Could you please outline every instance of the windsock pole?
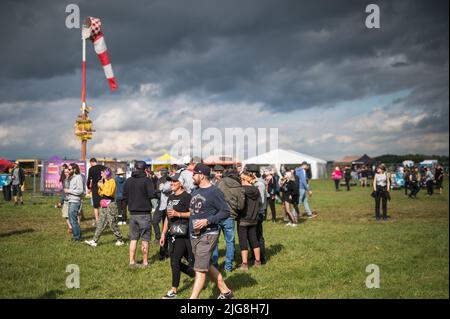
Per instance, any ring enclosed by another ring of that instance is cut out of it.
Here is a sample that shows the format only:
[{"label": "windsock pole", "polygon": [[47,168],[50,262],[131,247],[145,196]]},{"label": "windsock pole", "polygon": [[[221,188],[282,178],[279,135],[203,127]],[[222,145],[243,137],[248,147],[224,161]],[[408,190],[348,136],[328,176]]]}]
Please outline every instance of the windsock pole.
[{"label": "windsock pole", "polygon": [[[82,120],[86,120],[86,40],[83,36],[82,39]],[[86,159],[87,140],[83,139],[81,142],[81,160],[85,161]]]}]

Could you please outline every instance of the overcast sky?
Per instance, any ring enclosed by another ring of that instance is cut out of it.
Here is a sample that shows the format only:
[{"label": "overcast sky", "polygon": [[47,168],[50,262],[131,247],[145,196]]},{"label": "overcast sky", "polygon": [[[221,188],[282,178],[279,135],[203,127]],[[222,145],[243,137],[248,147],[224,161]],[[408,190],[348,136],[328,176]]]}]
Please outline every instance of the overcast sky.
[{"label": "overcast sky", "polygon": [[[91,42],[87,43],[88,105],[95,106],[91,114],[96,132],[88,145],[88,157],[113,157],[126,159],[156,157],[173,146],[169,133],[178,126],[192,130],[192,120],[201,120],[203,128],[214,127],[223,130],[228,127],[279,128],[279,147],[294,150],[328,160],[337,159],[345,155],[369,155],[417,153],[449,154],[449,34],[448,1],[360,1],[215,0],[103,1],[27,1],[7,0],[0,2],[0,31],[2,40],[0,78],[0,156],[12,159],[23,157],[49,158],[54,155],[71,158],[79,158],[80,146],[73,133],[74,120],[80,111],[81,71],[81,50],[80,29],[67,29],[65,7],[72,2],[79,5],[82,17],[91,16],[100,18],[119,89],[111,93]],[[366,29],[365,6],[373,2],[381,8],[381,29]]]}]

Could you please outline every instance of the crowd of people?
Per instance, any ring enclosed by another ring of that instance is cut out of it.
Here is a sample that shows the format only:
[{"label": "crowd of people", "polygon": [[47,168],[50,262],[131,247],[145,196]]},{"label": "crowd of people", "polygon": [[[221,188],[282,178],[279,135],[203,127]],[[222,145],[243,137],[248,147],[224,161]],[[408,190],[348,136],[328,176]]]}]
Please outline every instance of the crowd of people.
[{"label": "crowd of people", "polygon": [[[290,167],[280,179],[275,171],[266,170],[261,174],[259,167],[251,165],[225,168],[219,165],[211,168],[201,163],[201,159],[193,158],[187,166],[180,167],[175,165],[152,172],[142,160],[136,162],[130,178],[126,178],[123,169],[112,170],[97,163],[96,159],[92,157],[87,178],[81,175],[77,164],[73,163],[63,168],[60,181],[65,189],[61,199],[61,207],[73,241],[78,242],[83,241],[80,227],[82,198],[86,192],[91,194],[91,203],[94,209],[94,223],[96,229],[93,238],[83,242],[96,248],[104,230],[108,225],[116,239],[116,246],[124,246],[124,239],[119,226],[129,223],[129,268],[146,268],[149,264],[149,249],[153,229],[155,238],[153,243],[158,244],[160,261],[170,257],[172,276],[171,287],[163,298],[176,298],[181,272],[195,279],[191,298],[198,298],[204,286],[207,273],[217,284],[221,299],[232,299],[233,293],[227,286],[219,270],[218,260],[219,256],[218,243],[221,232],[226,244],[224,272],[247,271],[250,266],[258,268],[267,262],[263,225],[267,217],[267,209],[271,208],[272,222],[276,221],[275,200],[281,200],[288,221],[286,225],[296,227],[300,217],[299,205],[303,204],[307,217],[312,218],[317,215],[309,209],[308,198],[312,193],[309,184],[308,164],[304,163],[298,167]],[[241,260],[241,264],[235,267],[235,231],[237,234]],[[136,263],[136,249],[141,240],[142,263]]]}]

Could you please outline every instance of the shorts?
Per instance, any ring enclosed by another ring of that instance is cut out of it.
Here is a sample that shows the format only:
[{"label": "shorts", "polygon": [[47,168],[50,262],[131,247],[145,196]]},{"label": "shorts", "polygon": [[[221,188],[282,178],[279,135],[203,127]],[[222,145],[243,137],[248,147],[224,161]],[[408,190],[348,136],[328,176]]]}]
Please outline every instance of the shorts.
[{"label": "shorts", "polygon": [[92,187],[91,191],[92,197],[92,204],[93,208],[97,209],[100,208],[100,200],[101,200],[100,196],[98,192],[98,187]]},{"label": "shorts", "polygon": [[13,196],[22,196],[22,190],[20,185],[12,185],[12,192]]},{"label": "shorts", "polygon": [[151,214],[146,214],[144,215],[130,215],[129,226],[129,232],[130,240],[138,240],[140,239],[144,241],[150,241],[151,237]]},{"label": "shorts", "polygon": [[62,208],[62,216],[63,218],[67,218],[69,217],[68,215],[68,211],[69,205],[68,201],[64,201]]},{"label": "shorts", "polygon": [[[65,218],[69,218],[68,214],[69,208],[69,203],[68,201],[64,201],[61,211],[62,213],[62,217]],[[79,215],[82,209],[82,203],[81,201],[79,210],[78,214],[79,212]]]},{"label": "shorts", "polygon": [[193,252],[195,262],[194,263],[194,270],[200,272],[208,272],[210,265],[212,252],[217,244],[219,235],[217,234],[206,234],[197,238],[191,238],[192,254]]}]

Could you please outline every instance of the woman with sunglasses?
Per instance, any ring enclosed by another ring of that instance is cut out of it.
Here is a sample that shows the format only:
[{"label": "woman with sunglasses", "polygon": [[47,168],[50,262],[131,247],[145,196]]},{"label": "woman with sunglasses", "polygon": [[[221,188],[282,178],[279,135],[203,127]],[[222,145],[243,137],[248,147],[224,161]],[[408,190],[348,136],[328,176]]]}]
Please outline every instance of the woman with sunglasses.
[{"label": "woman with sunglasses", "polygon": [[111,169],[107,168],[101,172],[102,179],[98,183],[98,191],[100,198],[100,216],[93,239],[84,243],[96,248],[99,239],[107,225],[109,224],[110,228],[117,240],[115,244],[116,246],[120,246],[124,245],[123,237],[118,226],[118,210],[116,202],[114,201],[116,189],[116,185],[115,181],[112,177],[112,173]]},{"label": "woman with sunglasses", "polygon": [[[160,246],[164,247],[166,239],[169,241],[169,251],[171,263],[172,275],[172,287],[162,299],[171,299],[176,297],[177,293],[177,289],[179,285],[181,271],[192,278],[195,277],[195,271],[193,270],[194,260],[189,234],[189,219],[190,215],[189,208],[191,199],[191,195],[185,191],[179,179],[181,174],[177,173],[170,177],[172,194],[168,197],[166,215],[160,240]],[[183,256],[189,264],[182,262]]]}]

